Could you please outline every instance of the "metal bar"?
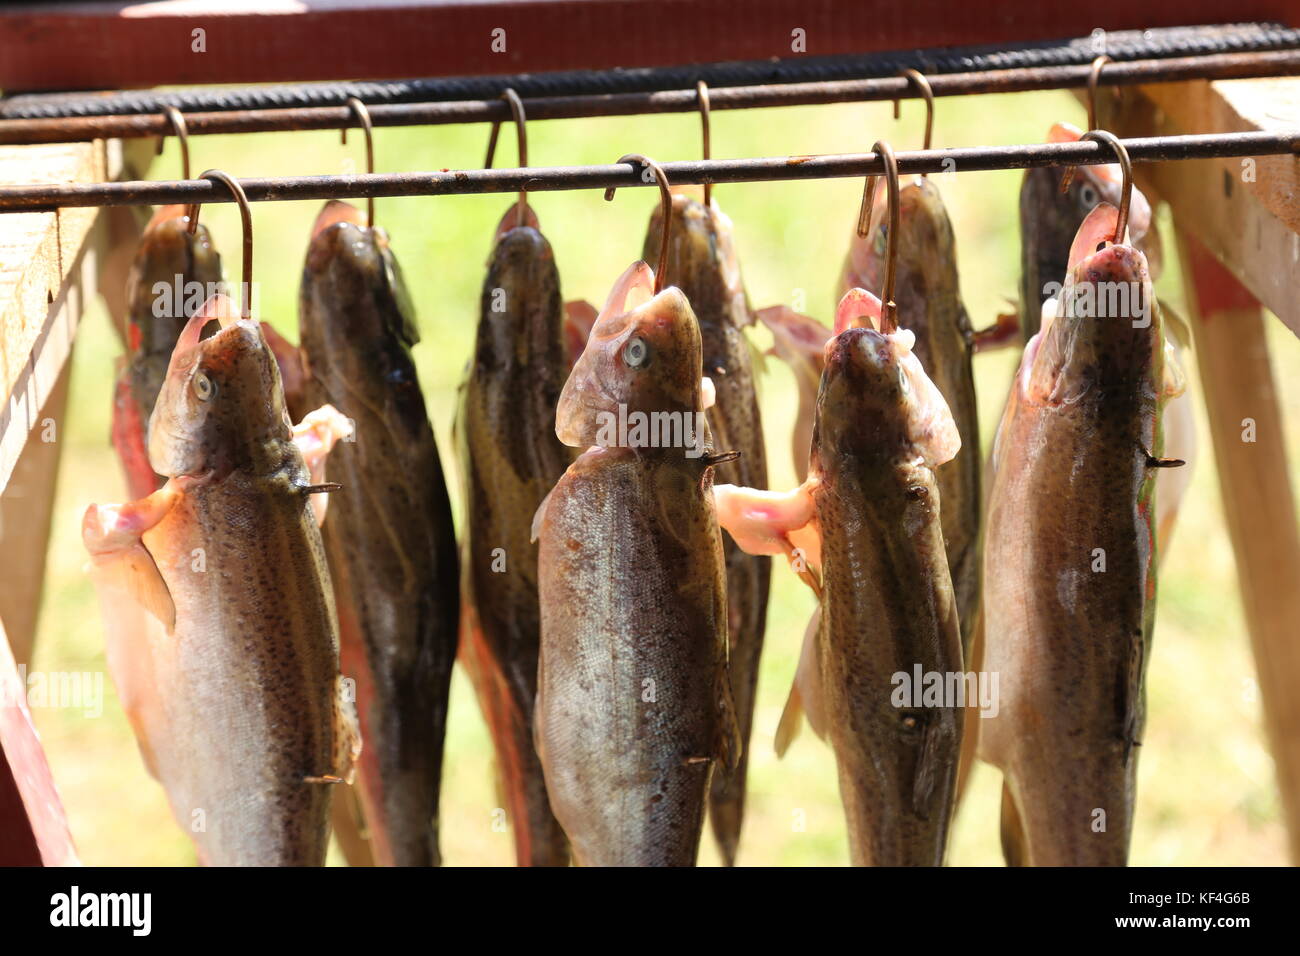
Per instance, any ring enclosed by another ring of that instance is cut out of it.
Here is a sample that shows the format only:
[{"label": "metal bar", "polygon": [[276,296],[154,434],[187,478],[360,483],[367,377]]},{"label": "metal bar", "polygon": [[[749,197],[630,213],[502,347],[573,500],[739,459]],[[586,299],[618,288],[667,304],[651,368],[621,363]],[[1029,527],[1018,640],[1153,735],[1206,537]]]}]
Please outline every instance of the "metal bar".
[{"label": "metal bar", "polygon": [[[1231,53],[1118,62],[1106,66],[1099,80],[1100,86],[1123,86],[1158,82],[1300,75],[1300,49],[1268,52]],[[711,88],[711,108],[721,110],[889,100],[917,97],[917,90],[906,78],[894,77]],[[0,120],[0,146],[166,135],[172,131],[169,120],[160,113]],[[694,88],[685,90],[543,97],[525,100],[529,120],[689,112],[699,109]],[[185,113],[190,135],[346,128],[356,122],[348,106],[329,106]],[[935,96],[1018,92],[1081,87],[1088,83],[1091,68],[1086,63],[927,75]],[[512,118],[507,104],[499,99],[368,105],[374,126],[403,126],[505,121]]]},{"label": "metal bar", "polygon": [[[634,163],[594,166],[464,170],[438,172],[240,179],[249,201],[289,201],[376,197],[500,193],[647,186]],[[234,201],[226,186],[206,180],[114,182],[76,185],[59,184],[0,187],[0,212],[32,212],[71,207],[222,202]],[[671,184],[732,183],[854,177],[883,174],[882,160],[874,153],[858,153],[662,163]],[[1107,146],[1086,140],[1077,142],[907,151],[896,153],[900,174],[982,171],[1050,166],[1093,165],[1115,160]],[[1259,132],[1123,139],[1133,162],[1286,154],[1300,152],[1300,131]]]}]

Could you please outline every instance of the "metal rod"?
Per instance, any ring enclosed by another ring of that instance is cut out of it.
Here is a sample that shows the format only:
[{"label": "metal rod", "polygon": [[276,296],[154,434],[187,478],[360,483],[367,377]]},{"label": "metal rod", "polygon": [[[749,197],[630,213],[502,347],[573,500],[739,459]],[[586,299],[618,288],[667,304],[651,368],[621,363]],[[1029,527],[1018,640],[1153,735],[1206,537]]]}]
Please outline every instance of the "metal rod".
[{"label": "metal rod", "polygon": [[[639,163],[612,165],[469,170],[341,176],[318,176],[239,179],[250,201],[292,201],[353,198],[498,193],[654,186],[641,178]],[[50,211],[57,208],[185,203],[216,203],[233,201],[228,189],[206,180],[0,186],[0,212]],[[731,183],[856,177],[884,174],[882,158],[873,153],[860,153],[673,162],[661,164],[666,176],[675,184]],[[1093,165],[1114,162],[1115,152],[1110,145],[1084,140],[1074,142],[907,151],[896,153],[899,174],[988,171],[1051,166]],[[1300,131],[1256,132],[1136,138],[1121,141],[1134,162],[1290,154],[1300,152]]]},{"label": "metal rod", "polygon": [[[1107,64],[1099,83],[1103,87],[1203,79],[1221,79],[1300,75],[1300,49],[1126,61]],[[919,96],[918,88],[906,77],[892,76],[867,79],[710,88],[710,108],[720,110],[892,100]],[[127,138],[166,135],[172,127],[162,114],[119,115],[0,120],[0,145],[11,145],[83,141],[98,138]],[[540,97],[525,99],[529,120],[692,112],[700,107],[695,87],[688,89],[613,94]],[[1090,63],[927,75],[935,97],[1086,87],[1093,72]],[[186,113],[189,134],[195,135],[301,130],[342,129],[356,121],[348,106],[335,106]],[[396,104],[367,104],[375,127],[510,121],[509,104],[499,99]]]}]

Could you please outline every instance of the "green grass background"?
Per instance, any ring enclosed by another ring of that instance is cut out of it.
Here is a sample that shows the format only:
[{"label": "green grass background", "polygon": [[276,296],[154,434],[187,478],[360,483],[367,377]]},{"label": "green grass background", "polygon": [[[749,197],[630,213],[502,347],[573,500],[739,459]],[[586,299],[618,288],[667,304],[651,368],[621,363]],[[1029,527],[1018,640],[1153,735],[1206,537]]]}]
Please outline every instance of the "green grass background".
[{"label": "green grass background", "polygon": [[[1148,683],[1150,715],[1140,766],[1133,864],[1283,864],[1285,839],[1218,490],[1199,393],[1196,400],[1201,454],[1160,584],[1159,613]],[[832,753],[807,730],[780,762],[770,746],[795,665],[812,598],[788,570],[776,568],[752,747],[749,808],[738,861],[743,864],[844,865],[847,850]],[[35,664],[40,670],[104,670],[105,660],[98,608],[84,565],[79,522],[87,503],[122,500],[125,485],[108,441],[113,363],[121,349],[97,300],[83,319],[74,359],[71,399]],[[410,286],[423,340],[414,353],[453,495],[461,497],[450,437],[455,390],[471,348],[484,269],[494,229],[511,196],[379,199],[376,221],[388,230]],[[146,773],[108,680],[107,702],[98,720],[70,710],[38,709],[35,714],[82,857],[87,864],[193,865],[192,846],[168,813],[162,790]],[[802,289],[810,312],[829,322],[839,267],[857,214],[862,182],[847,180],[718,186],[715,197],[734,222],[743,272],[755,307],[788,301]],[[923,110],[910,102],[894,122],[887,103],[713,113],[714,158],[863,151],[880,137],[903,149],[919,144]],[[655,190],[629,188],[607,204],[599,191],[534,194],[531,200],[557,255],[565,297],[602,302],[611,283],[639,253]],[[976,327],[989,323],[1015,294],[1019,266],[1017,204],[1019,171],[936,176],[957,232],[963,296]],[[469,685],[458,671],[453,686],[441,813],[444,859],[449,865],[512,864],[511,836],[491,828],[495,797],[489,741]],[[668,161],[699,156],[699,118],[685,115],[536,122],[528,128],[533,165],[608,163],[631,151]],[[359,134],[342,148],[337,133],[297,132],[193,139],[194,170],[218,167],[235,176],[333,174],[358,171],[364,155]],[[1084,121],[1075,99],[1057,92],[940,99],[935,145],[968,146],[1042,141],[1055,120]],[[262,315],[296,341],[296,285],[318,203],[260,203],[253,208]],[[480,166],[489,128],[479,126],[376,130],[375,145],[379,172]],[[949,856],[953,865],[998,864],[998,773],[980,765],[956,823]],[[760,389],[774,488],[793,483],[788,440],[796,403],[792,377],[779,363],[769,361]],[[1277,322],[1269,322],[1273,361],[1293,448],[1300,428],[1300,343]],[[985,450],[991,440],[1017,357],[1007,350],[978,357],[977,378]],[[222,204],[203,211],[235,280],[240,237],[236,207]],[[178,151],[172,139],[151,173],[156,178],[179,178]],[[1181,305],[1181,289],[1171,245],[1160,294]],[[497,165],[514,156],[513,136],[505,131]],[[718,858],[707,830],[700,862],[714,865]]]}]

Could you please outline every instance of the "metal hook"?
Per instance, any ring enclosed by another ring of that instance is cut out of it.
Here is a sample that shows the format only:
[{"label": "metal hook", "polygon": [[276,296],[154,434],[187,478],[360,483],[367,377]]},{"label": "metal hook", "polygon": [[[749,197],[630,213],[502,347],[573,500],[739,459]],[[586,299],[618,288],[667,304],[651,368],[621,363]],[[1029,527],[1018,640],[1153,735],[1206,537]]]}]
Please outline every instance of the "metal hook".
[{"label": "metal hook", "polygon": [[[708,87],[704,80],[699,80],[696,88],[701,116],[703,145],[702,150],[702,159],[706,161],[711,159],[710,102]],[[711,207],[712,183],[706,181],[703,186],[704,192],[704,203],[706,207]]]},{"label": "metal hook", "polygon": [[[528,163],[525,108],[521,99],[513,88],[507,88],[500,96],[509,103],[517,131],[519,167],[526,168]],[[501,121],[496,121],[492,125],[484,168],[489,170],[492,166],[501,126]],[[526,188],[521,188],[518,200],[518,223],[523,226],[526,206]]]},{"label": "metal hook", "polygon": [[1103,54],[1093,60],[1087,87],[1088,91],[1088,130],[1098,129],[1097,110],[1097,88],[1102,70],[1105,65],[1114,62],[1109,55]]},{"label": "metal hook", "polygon": [[[626,154],[618,160],[618,164],[637,164],[652,171],[660,189],[662,208],[662,232],[659,259],[655,268],[655,282],[654,291],[657,295],[662,290],[664,283],[664,271],[667,265],[672,216],[672,205],[673,201],[669,183],[665,173],[658,163],[640,154]],[[606,201],[611,201],[614,197],[616,187],[608,187],[604,197]]]},{"label": "metal hook", "polygon": [[[374,173],[373,131],[371,119],[366,106],[360,99],[351,95],[344,103],[357,118],[364,132],[366,143],[366,170],[369,175]],[[375,202],[373,197],[367,197],[367,228],[374,228],[374,208]],[[343,127],[341,131],[341,143],[346,146],[348,127]]]},{"label": "metal hook", "polygon": [[[170,124],[180,144],[182,168],[182,178],[186,180],[190,179],[190,162],[187,124],[181,111],[174,106],[168,105],[162,108],[163,114]],[[156,152],[157,156],[162,154],[165,144],[166,134],[159,137]]]},{"label": "metal hook", "polygon": [[[242,187],[237,180],[220,170],[210,169],[202,174],[199,178],[221,182],[228,187],[240,209],[243,235],[243,248],[241,294],[241,318],[247,320],[251,318],[251,295],[253,244],[251,206]],[[194,233],[197,227],[201,203],[193,203],[188,207],[189,232]]]},{"label": "metal hook", "polygon": [[[927,150],[931,148],[934,117],[934,95],[930,84],[923,74],[912,68],[905,68],[898,73],[917,87],[926,103],[926,119],[923,149]],[[900,119],[900,99],[894,99],[894,120]]]},{"label": "metal hook", "polygon": [[1122,244],[1125,240],[1133,186],[1131,161],[1124,144],[1110,131],[1093,129],[1082,135],[1081,140],[1089,140],[1111,146],[1116,154],[1122,175],[1121,195],[1115,234],[1112,240],[1113,244]]},{"label": "metal hook", "polygon": [[[886,236],[885,271],[882,290],[881,331],[890,334],[897,329],[896,310],[893,297],[896,267],[896,237],[899,231],[901,218],[899,197],[900,189],[897,163],[893,150],[887,142],[877,141],[871,150],[881,158],[885,167],[884,176],[888,190],[889,224]],[[871,214],[874,204],[878,179],[877,175],[868,175],[858,219],[857,235],[864,238],[868,233]]]}]

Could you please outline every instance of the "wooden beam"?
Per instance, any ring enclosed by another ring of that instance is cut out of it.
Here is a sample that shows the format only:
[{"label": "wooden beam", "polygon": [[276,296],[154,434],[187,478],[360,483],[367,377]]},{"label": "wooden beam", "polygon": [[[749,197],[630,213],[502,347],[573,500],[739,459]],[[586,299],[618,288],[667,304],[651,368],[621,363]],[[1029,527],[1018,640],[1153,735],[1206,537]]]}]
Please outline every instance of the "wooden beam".
[{"label": "wooden beam", "polygon": [[1283,423],[1269,362],[1262,311],[1257,301],[1177,219],[1179,250],[1193,324],[1197,361],[1210,425],[1225,516],[1236,557],[1238,582],[1255,659],[1266,730],[1276,767],[1276,776],[1288,829],[1292,862],[1300,864],[1300,689],[1300,534],[1297,530],[1295,503],[1289,482]]},{"label": "wooden beam", "polygon": [[[302,2],[298,0],[173,0],[167,3],[55,3],[8,5],[0,14],[0,86],[10,91],[121,88],[174,84],[401,78],[638,67],[800,56],[792,47],[792,31],[802,29],[808,56],[985,44],[1013,44],[1077,36],[1099,27],[1109,31],[1223,22],[1223,0],[1090,0],[1085,20],[1073,6],[1052,3],[1020,4],[1003,11],[951,0],[863,0],[850,4],[829,0],[649,0],[535,0],[508,2],[414,0]],[[1230,13],[1233,21],[1297,22],[1296,6],[1286,0],[1236,0]]]},{"label": "wooden beam", "polygon": [[[1300,168],[1300,159],[1292,155],[1140,164],[1135,172],[1139,186],[1170,205],[1174,218],[1185,231],[1196,236],[1251,294],[1300,336]],[[1125,90],[1117,97],[1104,90],[1098,96],[1098,123],[1120,136],[1151,136],[1293,129],[1300,112],[1300,78],[1154,84]]]},{"label": "wooden beam", "polygon": [[[30,433],[40,422],[39,411],[46,405],[68,357],[87,291],[95,289],[94,254],[90,249],[92,232],[99,210],[91,209],[0,216],[0,400],[0,492],[5,488]],[[0,147],[0,182],[16,183],[101,181],[108,173],[107,152],[102,142],[45,146]]]}]

